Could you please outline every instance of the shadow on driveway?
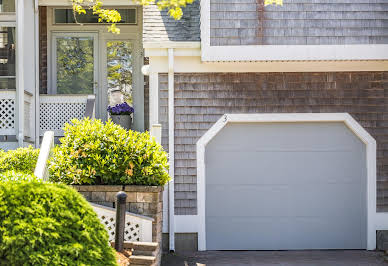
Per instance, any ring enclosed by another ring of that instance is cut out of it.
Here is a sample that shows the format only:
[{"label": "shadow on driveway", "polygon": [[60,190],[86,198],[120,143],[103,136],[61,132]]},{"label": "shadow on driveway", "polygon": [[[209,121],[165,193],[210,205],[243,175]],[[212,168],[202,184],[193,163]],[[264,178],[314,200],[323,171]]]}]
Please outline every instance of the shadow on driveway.
[{"label": "shadow on driveway", "polygon": [[355,250],[345,250],[325,251],[320,251],[211,251],[188,253],[172,253],[163,255],[162,266],[219,266],[260,265],[280,265],[289,266],[293,265],[332,266],[359,266],[388,265],[384,260],[382,252],[365,251]]}]

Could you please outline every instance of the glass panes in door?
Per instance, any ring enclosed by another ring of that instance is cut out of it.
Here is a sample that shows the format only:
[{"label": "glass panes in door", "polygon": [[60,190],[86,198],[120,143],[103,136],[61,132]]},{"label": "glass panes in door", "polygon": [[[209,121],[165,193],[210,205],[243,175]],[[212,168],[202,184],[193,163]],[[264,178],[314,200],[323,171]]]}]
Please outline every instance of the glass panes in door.
[{"label": "glass panes in door", "polygon": [[55,54],[56,74],[55,86],[57,94],[94,94],[95,76],[95,54],[94,43],[95,41],[93,36],[56,36],[55,38],[56,56]]},{"label": "glass panes in door", "polygon": [[113,40],[111,41],[107,41],[107,86],[109,98],[109,105],[115,105],[126,101],[129,105],[133,106],[133,99],[132,95],[133,91],[133,76],[132,53],[132,43],[129,41]]},{"label": "glass panes in door", "polygon": [[15,11],[15,0],[0,0],[0,13],[16,12]]},{"label": "glass panes in door", "polygon": [[15,47],[15,37],[16,32],[14,27],[0,27],[0,89],[16,90],[16,81],[15,77],[16,73],[15,62],[16,58]]}]

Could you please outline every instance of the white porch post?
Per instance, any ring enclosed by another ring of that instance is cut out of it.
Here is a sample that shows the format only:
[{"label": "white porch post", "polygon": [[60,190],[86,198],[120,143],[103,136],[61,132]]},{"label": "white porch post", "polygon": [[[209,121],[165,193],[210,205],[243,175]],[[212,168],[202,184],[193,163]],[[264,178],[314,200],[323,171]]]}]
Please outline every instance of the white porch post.
[{"label": "white porch post", "polygon": [[15,119],[16,117],[17,132],[17,136],[19,146],[23,146],[24,138],[24,68],[24,60],[23,45],[24,41],[23,37],[24,31],[24,0],[17,0],[16,3],[16,56],[16,109],[15,107],[16,114]]},{"label": "white porch post", "polygon": [[40,135],[39,128],[39,105],[39,98],[40,94],[39,87],[40,83],[39,76],[39,26],[39,5],[38,0],[34,0],[34,25],[35,35],[35,52],[34,56],[35,64],[35,96],[34,94],[35,103],[34,108],[35,106],[34,114],[35,122],[34,120],[35,130],[35,147],[39,148],[40,145],[39,140]]}]

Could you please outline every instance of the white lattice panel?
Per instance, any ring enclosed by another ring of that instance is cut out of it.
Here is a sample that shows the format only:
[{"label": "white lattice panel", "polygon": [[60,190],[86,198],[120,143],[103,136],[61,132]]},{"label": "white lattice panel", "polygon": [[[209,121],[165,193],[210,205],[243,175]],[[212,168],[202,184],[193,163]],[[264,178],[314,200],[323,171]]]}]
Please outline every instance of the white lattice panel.
[{"label": "white lattice panel", "polygon": [[16,111],[15,100],[16,92],[14,91],[0,91],[0,135],[10,135],[15,134],[15,117]]},{"label": "white lattice panel", "polygon": [[[130,214],[127,211],[126,220],[125,218],[126,223],[124,233],[124,241],[140,242],[148,242],[152,241],[152,223],[153,219],[148,217],[141,217],[140,215]],[[109,241],[114,241],[115,237],[115,215],[116,217],[115,209],[95,204],[91,204],[94,210],[97,214],[100,219],[102,224],[104,224],[108,232],[109,237]]]},{"label": "white lattice panel", "polygon": [[41,95],[40,100],[40,127],[39,125],[41,135],[47,130],[54,131],[55,135],[59,136],[63,135],[63,128],[65,123],[69,123],[73,118],[79,119],[83,119],[85,112],[87,99],[88,95]]}]

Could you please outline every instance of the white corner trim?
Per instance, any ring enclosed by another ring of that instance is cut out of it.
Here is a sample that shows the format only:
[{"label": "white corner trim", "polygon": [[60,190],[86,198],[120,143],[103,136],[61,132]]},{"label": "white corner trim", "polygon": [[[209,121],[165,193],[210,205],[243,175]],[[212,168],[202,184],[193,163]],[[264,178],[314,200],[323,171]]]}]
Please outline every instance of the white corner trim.
[{"label": "white corner trim", "polygon": [[354,119],[347,113],[289,113],[287,114],[226,114],[219,119],[197,142],[197,190],[198,212],[198,249],[201,251],[206,250],[206,242],[205,203],[206,199],[205,166],[205,149],[210,140],[214,138],[228,123],[258,123],[269,122],[273,123],[294,122],[342,122],[366,145],[367,157],[367,236],[367,250],[374,250],[376,247],[376,229],[388,229],[388,223],[386,219],[388,215],[376,214],[376,142],[372,136]]},{"label": "white corner trim", "polygon": [[175,232],[178,233],[197,233],[199,230],[198,222],[199,216],[197,215],[175,215]]},{"label": "white corner trim", "polygon": [[247,45],[225,46],[210,46],[210,36],[211,28],[210,23],[211,17],[210,0],[201,0],[201,35],[202,57],[202,61],[261,61],[294,60],[298,61],[303,60],[384,60],[388,59],[388,45],[383,44],[369,45],[370,44],[362,45]]}]

